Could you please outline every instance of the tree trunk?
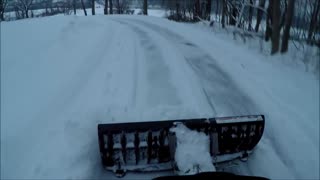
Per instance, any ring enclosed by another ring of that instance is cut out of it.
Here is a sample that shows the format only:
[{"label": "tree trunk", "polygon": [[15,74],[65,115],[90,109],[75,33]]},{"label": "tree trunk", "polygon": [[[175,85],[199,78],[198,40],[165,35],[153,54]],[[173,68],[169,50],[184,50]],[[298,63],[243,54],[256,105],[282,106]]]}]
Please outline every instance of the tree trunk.
[{"label": "tree trunk", "polygon": [[290,30],[292,22],[292,21],[294,14],[294,6],[295,0],[289,0],[288,5],[287,11],[285,19],[284,32],[283,32],[281,48],[281,53],[287,52],[288,50],[288,43],[290,35]]},{"label": "tree trunk", "polygon": [[4,21],[4,0],[0,0],[0,20],[3,21]]},{"label": "tree trunk", "polygon": [[116,1],[117,3],[116,7],[117,5],[117,13],[120,14],[121,14],[120,3],[120,1],[118,0]]},{"label": "tree trunk", "polygon": [[253,10],[253,6],[252,8],[253,4],[253,0],[249,0],[251,1],[249,2],[251,6],[249,8],[249,15],[248,22],[249,20],[248,25],[248,30],[251,31],[252,31],[253,27],[252,29],[252,22]]},{"label": "tree trunk", "polygon": [[195,15],[194,20],[198,18],[198,16],[199,18],[201,14],[200,9],[200,0],[195,0],[195,12],[194,17]]},{"label": "tree trunk", "polygon": [[110,14],[113,14],[113,0],[109,0],[110,4],[109,3],[110,7]]},{"label": "tree trunk", "polygon": [[[74,15],[76,15],[76,0],[73,0],[73,5]],[[46,7],[46,11],[47,13],[47,9]]]},{"label": "tree trunk", "polygon": [[280,27],[280,31],[282,29],[285,23],[286,19],[287,10],[288,6],[287,0],[284,0],[285,6],[284,12],[282,16],[281,15]]},{"label": "tree trunk", "polygon": [[179,1],[176,1],[176,20],[179,21],[181,20],[180,11],[180,6]]},{"label": "tree trunk", "polygon": [[148,0],[144,0],[143,3],[143,13],[144,15],[148,15]]},{"label": "tree trunk", "polygon": [[316,30],[316,25],[317,19],[319,15],[320,4],[320,0],[317,0],[314,4],[314,9],[313,9],[311,18],[308,32],[307,42],[310,44],[312,43],[312,37],[313,39],[315,28]]},{"label": "tree trunk", "polygon": [[222,13],[222,17],[221,21],[222,25],[222,28],[225,28],[225,19],[227,8],[227,4],[226,0],[222,0],[222,4],[223,2],[222,7],[223,5]]},{"label": "tree trunk", "polygon": [[212,0],[207,0],[206,14],[206,19],[210,21],[211,9],[212,4]]},{"label": "tree trunk", "polygon": [[216,0],[216,20],[220,21],[220,17],[219,19],[218,16],[220,13],[219,6],[220,8],[219,3],[220,0]]},{"label": "tree trunk", "polygon": [[235,26],[236,24],[237,15],[238,15],[237,9],[235,4],[232,4],[232,13],[230,13],[229,17],[229,21],[230,25],[231,25]]},{"label": "tree trunk", "polygon": [[273,17],[272,16],[273,12],[272,14],[273,10],[273,1],[275,0],[269,0],[269,4],[267,10],[266,28],[265,35],[265,41],[269,41],[270,38],[272,34],[272,26],[271,28],[273,21],[272,22]]},{"label": "tree trunk", "polygon": [[[258,9],[257,14],[257,20],[255,28],[255,32],[258,32],[259,31],[259,27],[262,19],[263,11],[260,9]],[[265,4],[265,0],[260,0],[259,2],[259,6],[260,8],[264,8]]]},{"label": "tree trunk", "polygon": [[85,5],[83,1],[84,0],[81,0],[81,4],[84,11],[85,16],[87,16],[87,11],[86,13]]},{"label": "tree trunk", "polygon": [[104,14],[107,15],[108,13],[108,0],[105,0]]},{"label": "tree trunk", "polygon": [[279,50],[280,32],[280,20],[279,22],[280,16],[280,1],[278,0],[273,0],[272,15],[273,22],[272,25],[272,33],[271,37],[272,43],[271,54],[274,54],[278,52]]},{"label": "tree trunk", "polygon": [[26,9],[25,12],[25,17],[28,18],[29,18],[28,11],[28,9]]},{"label": "tree trunk", "polygon": [[91,6],[92,10],[92,15],[95,15],[95,0],[91,0],[91,4],[92,8]]}]

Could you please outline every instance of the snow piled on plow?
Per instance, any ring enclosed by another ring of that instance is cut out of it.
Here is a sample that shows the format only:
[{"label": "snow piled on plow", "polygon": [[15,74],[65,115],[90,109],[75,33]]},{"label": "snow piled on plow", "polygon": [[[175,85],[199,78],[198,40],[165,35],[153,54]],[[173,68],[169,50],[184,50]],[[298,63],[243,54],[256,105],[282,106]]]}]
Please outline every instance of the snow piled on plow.
[{"label": "snow piled on plow", "polygon": [[170,131],[175,133],[177,139],[177,145],[175,155],[175,159],[177,166],[179,170],[179,174],[184,175],[189,175],[204,172],[216,171],[214,166],[212,163],[211,156],[209,152],[209,137],[202,132],[193,131],[189,129],[184,125],[179,122],[176,127],[171,128]]}]

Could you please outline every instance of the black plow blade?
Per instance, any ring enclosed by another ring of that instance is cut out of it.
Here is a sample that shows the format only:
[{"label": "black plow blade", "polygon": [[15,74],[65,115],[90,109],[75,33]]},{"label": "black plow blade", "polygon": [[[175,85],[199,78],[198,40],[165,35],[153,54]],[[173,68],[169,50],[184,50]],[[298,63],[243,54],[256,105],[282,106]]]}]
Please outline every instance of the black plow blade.
[{"label": "black plow blade", "polygon": [[173,170],[175,165],[174,155],[176,144],[176,138],[174,133],[169,130],[178,123],[182,123],[190,129],[205,133],[210,138],[210,154],[212,158],[212,163],[216,164],[221,162],[230,161],[238,158],[243,159],[247,159],[262,137],[265,125],[265,117],[262,115],[250,115],[248,116],[220,117],[212,118],[189,119],[140,122],[117,123],[111,124],[99,124],[98,129],[99,147],[103,166],[107,169],[115,172],[138,171],[142,172],[151,171]]}]

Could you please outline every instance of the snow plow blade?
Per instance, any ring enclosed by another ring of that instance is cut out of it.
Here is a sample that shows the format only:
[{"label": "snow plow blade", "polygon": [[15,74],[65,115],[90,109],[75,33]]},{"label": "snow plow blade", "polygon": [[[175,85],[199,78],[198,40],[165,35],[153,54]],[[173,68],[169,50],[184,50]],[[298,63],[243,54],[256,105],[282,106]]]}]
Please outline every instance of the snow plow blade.
[{"label": "snow plow blade", "polygon": [[217,165],[218,163],[238,159],[246,159],[261,139],[265,125],[265,117],[262,115],[250,115],[248,116],[220,117],[214,118],[191,119],[138,122],[107,124],[98,124],[98,130],[99,148],[103,166],[108,170],[114,171],[115,174],[120,177],[124,175],[126,171],[139,171],[137,172],[172,170],[174,169],[174,156],[176,145],[176,139],[174,133],[169,130],[178,123],[182,123],[191,130],[196,130],[204,133],[209,136],[210,142],[210,153],[213,163]]}]

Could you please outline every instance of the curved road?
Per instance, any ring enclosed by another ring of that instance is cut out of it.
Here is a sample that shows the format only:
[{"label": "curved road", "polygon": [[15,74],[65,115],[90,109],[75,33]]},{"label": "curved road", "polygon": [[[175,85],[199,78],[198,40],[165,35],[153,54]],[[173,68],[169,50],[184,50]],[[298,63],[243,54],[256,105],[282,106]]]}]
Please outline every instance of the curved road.
[{"label": "curved road", "polygon": [[[199,95],[204,97],[199,99],[195,98],[195,102],[201,102],[204,98],[211,109],[211,116],[236,115],[244,115],[258,112],[251,98],[241,91],[229,76],[228,74],[223,71],[215,61],[215,59],[199,47],[195,45],[192,41],[178,34],[158,25],[137,19],[116,18],[114,21],[126,26],[131,30],[139,37],[140,45],[145,51],[146,62],[151,63],[157,66],[156,69],[146,68],[150,71],[154,72],[154,69],[160,73],[156,76],[168,79],[166,70],[160,66],[160,62],[164,60],[168,64],[176,68],[175,71],[188,78],[194,76],[198,77],[193,81],[200,81],[189,83],[200,85],[197,87],[193,87],[200,89],[194,96]],[[166,84],[161,84],[162,88],[167,87]],[[239,104],[245,104],[240,107]]]}]

